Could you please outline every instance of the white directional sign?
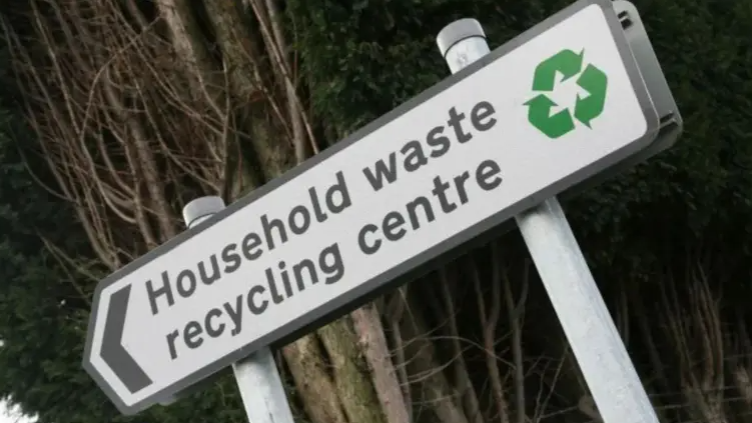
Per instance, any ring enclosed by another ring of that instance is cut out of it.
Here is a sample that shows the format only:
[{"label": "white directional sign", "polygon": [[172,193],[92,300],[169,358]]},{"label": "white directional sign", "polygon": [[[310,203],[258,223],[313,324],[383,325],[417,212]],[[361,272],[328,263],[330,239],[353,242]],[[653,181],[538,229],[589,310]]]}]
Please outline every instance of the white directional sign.
[{"label": "white directional sign", "polygon": [[655,137],[659,120],[609,0],[582,0],[566,9],[458,73],[191,230],[184,233],[102,281],[97,288],[83,366],[124,413],[132,414],[199,381],[255,350],[281,340],[419,268],[531,206],[595,174],[645,147]]}]

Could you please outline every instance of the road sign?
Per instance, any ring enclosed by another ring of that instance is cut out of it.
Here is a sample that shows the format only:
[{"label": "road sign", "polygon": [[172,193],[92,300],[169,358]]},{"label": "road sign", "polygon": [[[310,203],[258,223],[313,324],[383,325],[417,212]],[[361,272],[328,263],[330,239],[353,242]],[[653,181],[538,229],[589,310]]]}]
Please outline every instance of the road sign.
[{"label": "road sign", "polygon": [[132,414],[195,383],[257,349],[287,338],[413,272],[524,210],[638,152],[653,140],[659,127],[658,117],[609,0],[583,0],[555,15],[495,51],[320,154],[103,280],[96,290],[83,365],[123,413]]}]

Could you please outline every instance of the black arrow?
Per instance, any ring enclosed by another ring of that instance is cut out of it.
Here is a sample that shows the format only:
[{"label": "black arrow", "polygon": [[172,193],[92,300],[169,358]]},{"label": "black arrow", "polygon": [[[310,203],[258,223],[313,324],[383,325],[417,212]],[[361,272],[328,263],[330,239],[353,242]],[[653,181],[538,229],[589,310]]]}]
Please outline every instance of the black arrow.
[{"label": "black arrow", "polygon": [[122,345],[122,338],[124,330],[125,319],[129,301],[131,286],[129,285],[117,291],[111,296],[104,331],[102,346],[100,353],[102,359],[112,370],[132,394],[154,383]]}]

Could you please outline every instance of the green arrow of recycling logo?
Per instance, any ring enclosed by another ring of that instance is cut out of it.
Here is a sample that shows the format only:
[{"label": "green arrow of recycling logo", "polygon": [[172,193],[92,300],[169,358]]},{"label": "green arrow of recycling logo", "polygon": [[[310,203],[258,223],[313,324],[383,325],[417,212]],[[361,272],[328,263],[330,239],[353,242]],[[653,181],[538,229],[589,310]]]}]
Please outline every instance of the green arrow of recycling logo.
[{"label": "green arrow of recycling logo", "polygon": [[[539,94],[530,100],[524,103],[528,108],[528,119],[530,123],[548,137],[553,139],[561,137],[575,129],[575,119],[590,129],[590,122],[601,114],[605,103],[608,79],[606,74],[598,68],[589,64],[583,68],[583,62],[584,50],[578,54],[571,50],[564,49],[538,64],[535,70],[532,89]],[[577,96],[573,114],[567,108],[554,114],[550,113],[552,107],[558,105],[544,93],[553,91],[555,87],[555,79],[557,71],[564,76],[562,82],[577,76],[576,83],[590,95],[583,98]]]}]

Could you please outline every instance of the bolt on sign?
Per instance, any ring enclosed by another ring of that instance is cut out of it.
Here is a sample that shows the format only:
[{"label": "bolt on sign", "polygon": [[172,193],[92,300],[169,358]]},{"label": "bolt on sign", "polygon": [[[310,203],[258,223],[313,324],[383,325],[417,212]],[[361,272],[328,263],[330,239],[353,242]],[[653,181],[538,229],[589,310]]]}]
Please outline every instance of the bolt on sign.
[{"label": "bolt on sign", "polygon": [[101,281],[96,290],[83,365],[121,411],[129,415],[168,398],[263,347],[281,344],[357,305],[374,294],[418,275],[515,215],[637,153],[655,139],[659,126],[658,116],[610,0],[581,0],[330,148]]}]

